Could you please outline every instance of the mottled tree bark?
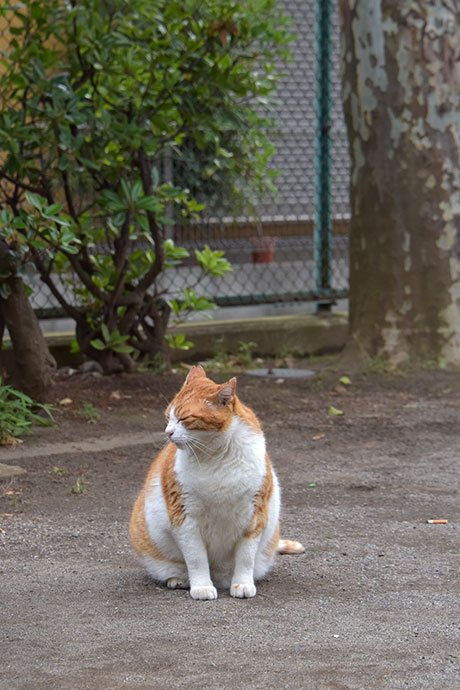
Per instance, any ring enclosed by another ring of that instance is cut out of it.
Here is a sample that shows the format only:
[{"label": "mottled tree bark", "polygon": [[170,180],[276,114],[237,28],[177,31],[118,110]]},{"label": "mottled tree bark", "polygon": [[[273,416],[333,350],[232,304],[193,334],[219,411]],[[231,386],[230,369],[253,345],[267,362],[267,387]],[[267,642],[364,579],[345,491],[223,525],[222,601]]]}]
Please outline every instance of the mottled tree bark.
[{"label": "mottled tree bark", "polygon": [[[51,386],[56,368],[56,363],[49,350],[35,314],[29,302],[22,279],[14,274],[1,280],[9,287],[9,297],[0,299],[0,316],[1,336],[3,336],[3,328],[7,326],[11,340],[13,352],[13,366],[7,373],[7,381],[37,401],[44,402]],[[6,274],[9,270],[8,251],[7,244],[0,239],[0,271]]]},{"label": "mottled tree bark", "polygon": [[406,361],[429,360],[448,365],[460,365],[460,232],[460,5],[458,0],[448,3],[437,0],[341,0],[343,79],[343,98],[351,152],[350,317],[350,335],[346,352],[356,357],[383,356],[395,365]]}]

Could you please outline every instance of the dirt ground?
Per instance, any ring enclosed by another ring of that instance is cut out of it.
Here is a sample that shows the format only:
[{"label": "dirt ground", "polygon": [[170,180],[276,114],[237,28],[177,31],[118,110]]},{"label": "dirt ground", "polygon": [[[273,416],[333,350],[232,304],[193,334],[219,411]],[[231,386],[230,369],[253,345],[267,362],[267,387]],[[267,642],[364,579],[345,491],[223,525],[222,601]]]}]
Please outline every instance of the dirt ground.
[{"label": "dirt ground", "polygon": [[[336,690],[418,689],[460,690],[460,566],[459,543],[460,505],[460,374],[423,371],[402,376],[376,375],[353,379],[351,386],[339,384],[340,370],[318,380],[266,381],[240,374],[237,393],[263,420],[269,451],[283,487],[283,535],[304,542],[306,555],[279,556],[270,577],[259,584],[255,599],[235,600],[222,590],[217,601],[192,601],[186,591],[170,591],[148,579],[130,551],[126,528],[131,506],[157,448],[162,445],[163,408],[182,383],[185,374],[157,377],[143,373],[88,380],[78,376],[59,382],[53,392],[58,425],[30,433],[19,447],[0,449],[0,462],[22,466],[28,472],[0,483],[0,622],[1,652],[0,689],[5,690],[79,690],[241,688]],[[447,519],[449,524],[426,524],[429,519]],[[331,405],[345,414],[330,416]]]}]

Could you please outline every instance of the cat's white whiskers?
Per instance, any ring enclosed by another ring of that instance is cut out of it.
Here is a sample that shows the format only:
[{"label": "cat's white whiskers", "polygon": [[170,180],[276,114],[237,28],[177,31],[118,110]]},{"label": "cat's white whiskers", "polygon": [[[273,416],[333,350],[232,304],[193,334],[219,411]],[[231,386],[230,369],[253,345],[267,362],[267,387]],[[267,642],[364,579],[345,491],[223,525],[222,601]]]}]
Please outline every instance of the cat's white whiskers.
[{"label": "cat's white whiskers", "polygon": [[195,439],[191,439],[187,442],[191,444],[189,445],[194,445],[199,451],[200,452],[209,457],[213,457],[213,453],[209,452],[209,450],[207,446],[203,443],[202,442]]},{"label": "cat's white whiskers", "polygon": [[199,461],[198,457],[195,451],[192,446],[190,441],[185,441],[184,443],[186,448],[192,452],[201,470],[201,465]]},{"label": "cat's white whiskers", "polygon": [[168,399],[164,394],[165,393],[160,392],[160,396],[163,398],[166,403],[167,407],[168,406],[170,401]]}]

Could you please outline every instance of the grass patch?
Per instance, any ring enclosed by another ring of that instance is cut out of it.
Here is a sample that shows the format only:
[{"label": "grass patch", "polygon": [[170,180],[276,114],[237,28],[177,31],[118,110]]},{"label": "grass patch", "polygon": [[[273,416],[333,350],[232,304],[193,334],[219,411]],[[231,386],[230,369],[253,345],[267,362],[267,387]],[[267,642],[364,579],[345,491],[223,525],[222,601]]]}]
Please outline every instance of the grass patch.
[{"label": "grass patch", "polygon": [[78,478],[77,478],[76,482],[72,488],[71,487],[70,493],[75,495],[79,495],[83,494],[87,487],[86,477],[82,476]]},{"label": "grass patch", "polygon": [[99,409],[92,404],[88,402],[84,402],[81,409],[74,411],[74,415],[83,417],[89,422],[94,423],[100,419],[101,415]]}]

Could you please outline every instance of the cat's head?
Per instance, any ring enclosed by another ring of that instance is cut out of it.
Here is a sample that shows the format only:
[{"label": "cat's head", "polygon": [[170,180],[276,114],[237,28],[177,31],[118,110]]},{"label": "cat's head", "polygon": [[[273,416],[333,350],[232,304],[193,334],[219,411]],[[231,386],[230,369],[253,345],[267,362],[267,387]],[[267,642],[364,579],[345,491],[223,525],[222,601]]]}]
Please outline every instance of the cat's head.
[{"label": "cat's head", "polygon": [[207,378],[204,369],[200,366],[195,366],[190,371],[183,386],[166,409],[166,417],[167,425],[165,431],[170,440],[180,448],[185,447],[188,441],[192,439],[202,439],[207,432],[224,432],[230,425],[233,417],[236,383],[235,377],[223,384],[217,384]]}]

